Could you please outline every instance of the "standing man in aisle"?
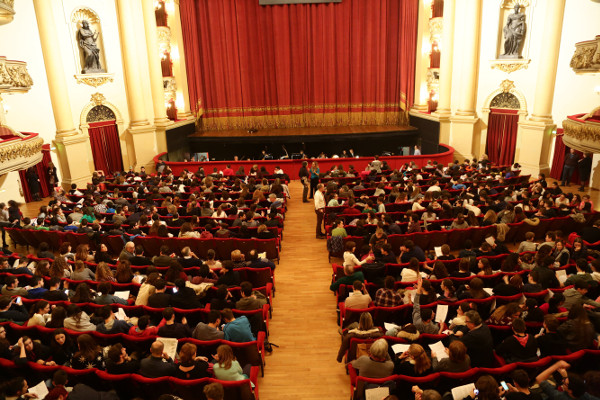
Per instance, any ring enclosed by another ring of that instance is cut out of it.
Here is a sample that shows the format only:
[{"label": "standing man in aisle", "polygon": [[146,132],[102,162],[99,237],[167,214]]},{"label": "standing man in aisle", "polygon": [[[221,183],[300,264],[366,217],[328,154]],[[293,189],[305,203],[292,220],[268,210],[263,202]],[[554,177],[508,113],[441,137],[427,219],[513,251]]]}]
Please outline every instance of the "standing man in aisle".
[{"label": "standing man in aisle", "polygon": [[308,193],[310,178],[310,172],[309,172],[307,167],[308,163],[307,161],[303,161],[301,167],[299,171],[299,177],[303,186],[303,190],[302,199],[303,203],[307,203],[309,202],[307,198],[308,197]]},{"label": "standing man in aisle", "polygon": [[565,157],[562,175],[562,186],[569,186],[571,178],[578,164],[578,160],[579,158],[575,151],[572,147],[569,152]]},{"label": "standing man in aisle", "polygon": [[592,165],[592,153],[585,153],[584,157],[578,161],[579,177],[581,182],[581,186],[578,191],[582,192],[585,191],[586,184],[590,178],[591,171]]},{"label": "standing man in aisle", "polygon": [[317,216],[316,233],[316,239],[322,239],[326,237],[326,234],[322,232],[322,226],[324,215],[325,204],[325,200],[324,196],[325,188],[323,184],[319,183],[316,188],[314,196],[315,211]]}]

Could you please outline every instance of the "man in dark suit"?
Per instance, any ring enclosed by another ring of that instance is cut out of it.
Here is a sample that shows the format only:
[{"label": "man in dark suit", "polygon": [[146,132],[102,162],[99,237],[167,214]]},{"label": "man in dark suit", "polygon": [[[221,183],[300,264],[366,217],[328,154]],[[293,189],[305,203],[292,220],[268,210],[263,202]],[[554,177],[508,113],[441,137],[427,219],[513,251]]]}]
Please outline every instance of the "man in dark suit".
[{"label": "man in dark suit", "polygon": [[170,255],[170,251],[168,246],[164,245],[163,244],[160,248],[160,255],[158,256],[153,257],[152,262],[155,266],[160,267],[169,267],[173,260],[173,259]]},{"label": "man in dark suit", "polygon": [[135,245],[135,256],[129,259],[131,265],[138,266],[142,266],[151,265],[152,261],[148,258],[143,255],[144,253],[143,248],[141,245],[137,245],[136,247]]},{"label": "man in dark suit", "polygon": [[[150,350],[151,355],[141,361],[140,374],[149,378],[155,378],[174,375],[175,371],[175,367],[172,358],[162,351],[164,351],[164,344],[158,340],[152,343]],[[162,360],[166,360],[166,363]]]},{"label": "man in dark suit", "polygon": [[166,292],[166,283],[163,279],[159,279],[155,284],[156,291],[148,299],[148,306],[154,308],[164,308],[169,306],[171,299],[171,295]]},{"label": "man in dark suit", "polygon": [[456,334],[467,348],[467,352],[471,360],[471,367],[491,367],[494,359],[493,353],[494,345],[492,336],[489,327],[483,323],[481,318],[478,312],[472,310],[465,313],[465,323],[469,330],[466,334],[459,330]]}]

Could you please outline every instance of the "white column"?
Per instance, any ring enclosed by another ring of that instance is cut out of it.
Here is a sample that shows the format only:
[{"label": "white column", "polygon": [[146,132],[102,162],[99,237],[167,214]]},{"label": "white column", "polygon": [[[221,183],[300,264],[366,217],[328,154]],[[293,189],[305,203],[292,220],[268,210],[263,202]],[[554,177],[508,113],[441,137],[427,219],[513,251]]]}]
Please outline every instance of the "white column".
[{"label": "white column", "polygon": [[[88,136],[81,133],[75,129],[64,68],[60,52],[59,39],[56,27],[53,9],[62,6],[60,2],[41,0],[34,0],[33,2],[38,26],[51,103],[56,127],[56,138],[54,142],[57,149],[57,154],[59,162],[60,174],[63,186],[68,188],[72,183],[83,185],[88,182],[91,177],[90,164],[87,156],[90,148]],[[57,15],[61,15],[61,11],[57,9]]]},{"label": "white column", "polygon": [[479,52],[481,29],[481,20],[482,0],[462,0],[462,12],[457,23],[464,31],[464,43],[459,47],[463,50],[459,55],[463,62],[460,74],[460,86],[455,89],[459,94],[457,111],[451,119],[451,144],[455,149],[458,157],[471,159],[477,156],[474,151],[474,144],[479,142],[479,133],[476,129],[477,119],[476,107],[479,61]]},{"label": "white column", "polygon": [[522,165],[523,173],[536,175],[540,173],[550,173],[549,159],[552,140],[552,132],[556,127],[552,118],[552,108],[560,45],[560,39],[562,34],[563,18],[566,0],[548,0],[543,3],[546,7],[544,30],[546,36],[540,44],[540,54],[532,116],[528,120],[519,122],[518,134],[516,148],[515,161]]},{"label": "white column", "polygon": [[139,14],[133,12],[131,0],[116,0],[117,7],[121,47],[126,88],[126,93],[130,120],[127,132],[131,135],[134,147],[135,166],[139,168],[143,166],[152,169],[153,165],[152,159],[157,151],[156,147],[155,128],[149,121],[146,112],[144,95],[140,89],[142,85],[141,77],[142,73],[138,59],[136,35],[132,21],[140,18]]},{"label": "white column", "polygon": [[455,14],[455,2],[446,0],[444,3],[443,14],[443,25],[441,51],[438,103],[437,111],[432,114],[438,118],[440,124],[439,143],[449,144],[450,136],[451,125],[450,121],[451,111],[451,97],[453,64],[454,42]]}]

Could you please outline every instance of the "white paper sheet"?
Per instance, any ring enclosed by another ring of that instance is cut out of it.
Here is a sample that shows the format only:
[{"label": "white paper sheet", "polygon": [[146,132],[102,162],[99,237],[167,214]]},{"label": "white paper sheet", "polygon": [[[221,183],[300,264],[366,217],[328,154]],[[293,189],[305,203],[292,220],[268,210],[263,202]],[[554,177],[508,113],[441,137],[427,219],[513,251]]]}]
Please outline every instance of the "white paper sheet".
[{"label": "white paper sheet", "polygon": [[470,383],[465,385],[454,388],[451,391],[454,400],[461,400],[469,396],[470,396],[472,391],[475,387],[474,383]]},{"label": "white paper sheet", "polygon": [[566,271],[567,270],[557,270],[556,272],[556,276],[558,280],[561,284],[564,284],[566,281],[568,277]]},{"label": "white paper sheet", "polygon": [[115,317],[119,320],[125,320],[128,318],[123,308],[119,308],[117,312],[116,314],[115,312]]},{"label": "white paper sheet", "polygon": [[408,350],[410,346],[409,344],[396,344],[391,346],[392,349],[396,355],[401,354]]},{"label": "white paper sheet", "polygon": [[173,338],[169,338],[157,337],[156,341],[157,340],[163,343],[164,345],[164,350],[163,350],[167,355],[173,359],[175,359],[175,358],[177,354],[177,350],[178,340]]},{"label": "white paper sheet", "polygon": [[397,325],[390,323],[385,323],[384,321],[384,327],[386,331],[388,331],[392,329],[396,329],[400,330],[402,328]]},{"label": "white paper sheet", "polygon": [[389,397],[389,388],[387,387],[380,387],[378,388],[374,388],[365,390],[365,394],[366,400],[380,400],[385,399],[388,395]]},{"label": "white paper sheet", "polygon": [[431,344],[429,344],[431,351],[436,353],[436,357],[438,361],[440,361],[445,358],[449,357],[446,352],[444,346],[441,341]]},{"label": "white paper sheet", "polygon": [[495,238],[492,236],[488,237],[484,240],[491,246],[494,246],[495,244]]},{"label": "white paper sheet", "polygon": [[442,323],[440,322],[445,322],[448,312],[448,305],[438,304],[436,308],[435,317],[435,322]]},{"label": "white paper sheet", "polygon": [[443,254],[441,249],[441,245],[440,247],[434,247],[436,257],[441,257]]},{"label": "white paper sheet", "polygon": [[44,399],[49,392],[49,391],[44,381],[41,381],[40,383],[33,387],[29,387],[28,392],[28,393],[37,395],[37,399]]},{"label": "white paper sheet", "polygon": [[489,296],[493,296],[493,289],[491,288],[483,288],[483,289]]},{"label": "white paper sheet", "polygon": [[130,291],[115,291],[114,294],[115,296],[125,300],[127,300],[129,299]]}]

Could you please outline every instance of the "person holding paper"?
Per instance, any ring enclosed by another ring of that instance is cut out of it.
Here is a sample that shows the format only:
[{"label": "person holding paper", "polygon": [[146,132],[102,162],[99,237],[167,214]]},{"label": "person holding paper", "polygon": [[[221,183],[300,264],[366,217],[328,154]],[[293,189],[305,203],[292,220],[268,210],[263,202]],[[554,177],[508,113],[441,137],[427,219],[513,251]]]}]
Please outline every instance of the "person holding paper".
[{"label": "person holding paper", "polygon": [[576,274],[570,275],[564,283],[564,286],[569,286],[574,284],[576,280],[582,279],[588,283],[588,285],[596,285],[595,281],[591,273],[591,269],[586,259],[582,258],[576,260]]},{"label": "person holding paper", "polygon": [[472,367],[491,367],[494,358],[493,353],[494,345],[492,336],[489,327],[483,323],[481,317],[477,311],[472,310],[465,313],[465,323],[469,331],[465,334],[461,331],[456,331],[455,336],[459,338],[467,348],[467,351],[471,359],[471,363]]},{"label": "person holding paper", "polygon": [[372,300],[366,289],[363,282],[357,280],[353,282],[353,292],[346,298],[345,303],[346,308],[355,309],[363,309],[368,308],[372,301]]},{"label": "person holding paper", "polygon": [[128,305],[128,301],[117,296],[109,294],[113,286],[108,282],[103,282],[98,285],[98,291],[100,295],[96,297],[94,301],[96,304],[105,305],[115,304]]},{"label": "person holding paper", "polygon": [[450,343],[449,347],[444,349],[443,359],[439,360],[439,356],[432,348],[431,354],[433,371],[438,372],[442,371],[449,372],[464,372],[471,368],[471,361],[469,355],[468,356],[466,346],[460,341],[455,340]]},{"label": "person holding paper", "polygon": [[421,345],[417,344],[411,344],[408,350],[402,353],[394,362],[394,374],[397,374],[411,376],[424,376],[433,373],[431,360]]},{"label": "person holding paper", "polygon": [[105,320],[96,326],[96,330],[101,333],[108,334],[123,333],[127,333],[132,325],[125,321],[116,319],[115,315],[110,305],[104,305],[100,310],[99,315]]},{"label": "person holding paper", "polygon": [[358,325],[356,328],[349,329],[342,337],[342,343],[338,352],[337,361],[341,363],[349,347],[351,338],[359,338],[363,339],[370,338],[377,338],[382,336],[382,333],[379,328],[374,326],[371,314],[367,312],[361,314]]},{"label": "person holding paper", "polygon": [[150,378],[156,378],[164,376],[173,376],[175,373],[175,366],[171,357],[164,353],[164,345],[161,341],[157,340],[152,343],[150,350],[150,356],[142,360],[140,364],[140,369],[139,373],[144,376]]}]

